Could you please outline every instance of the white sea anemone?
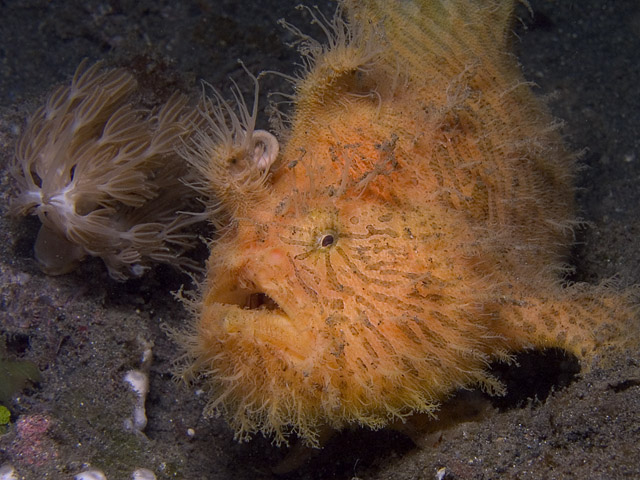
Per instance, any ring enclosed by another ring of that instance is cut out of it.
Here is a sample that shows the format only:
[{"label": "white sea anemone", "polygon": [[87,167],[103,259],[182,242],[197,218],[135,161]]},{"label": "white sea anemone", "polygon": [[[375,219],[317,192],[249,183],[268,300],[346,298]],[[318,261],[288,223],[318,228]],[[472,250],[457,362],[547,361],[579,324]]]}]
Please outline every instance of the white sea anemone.
[{"label": "white sea anemone", "polygon": [[71,271],[86,255],[99,256],[104,260],[112,277],[119,280],[142,274],[152,262],[162,262],[182,267],[191,264],[182,254],[194,245],[195,237],[185,234],[185,228],[202,219],[199,215],[187,214],[195,194],[183,181],[188,166],[174,150],[190,130],[195,112],[187,108],[187,97],[176,93],[160,109],[152,110],[141,107],[137,101],[137,81],[124,69],[104,70],[99,62],[89,68],[84,61],[78,68],[70,85],[58,88],[43,106],[32,115],[18,143],[12,170],[19,192],[12,202],[13,214],[36,214],[42,223],[35,245],[35,256],[44,272],[55,275]]}]

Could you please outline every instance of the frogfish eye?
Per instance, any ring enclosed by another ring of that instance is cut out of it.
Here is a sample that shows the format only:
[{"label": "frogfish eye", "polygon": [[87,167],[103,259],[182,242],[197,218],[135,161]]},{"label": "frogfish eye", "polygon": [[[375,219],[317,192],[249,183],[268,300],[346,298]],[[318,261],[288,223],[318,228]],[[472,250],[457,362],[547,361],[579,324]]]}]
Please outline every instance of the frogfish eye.
[{"label": "frogfish eye", "polygon": [[328,233],[323,235],[320,237],[320,243],[321,247],[327,247],[333,245],[335,241],[335,237],[332,233]]}]

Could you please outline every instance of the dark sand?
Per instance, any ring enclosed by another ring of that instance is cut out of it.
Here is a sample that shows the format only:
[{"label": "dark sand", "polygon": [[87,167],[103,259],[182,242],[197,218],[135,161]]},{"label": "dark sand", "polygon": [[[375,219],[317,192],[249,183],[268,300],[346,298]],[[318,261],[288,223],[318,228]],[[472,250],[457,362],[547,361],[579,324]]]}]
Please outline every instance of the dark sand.
[{"label": "dark sand", "polygon": [[[307,26],[308,16],[294,10],[290,2],[236,0],[175,2],[23,1],[0,1],[0,214],[0,334],[7,336],[9,353],[34,361],[42,371],[42,383],[16,396],[10,406],[14,421],[41,413],[51,421],[30,454],[16,437],[15,426],[0,438],[0,465],[11,463],[23,479],[68,479],[89,466],[102,470],[110,480],[130,478],[134,468],[147,467],[160,479],[238,479],[273,478],[269,469],[286,453],[260,437],[247,444],[237,444],[222,421],[202,418],[203,399],[171,381],[170,367],[176,348],[161,328],[164,323],[176,327],[187,322],[187,315],[170,293],[187,280],[168,268],[160,267],[142,279],[121,284],[111,281],[99,259],[87,262],[75,273],[55,279],[41,274],[32,258],[32,244],[38,228],[38,220],[9,220],[5,215],[11,183],[5,171],[24,120],[58,83],[68,81],[82,57],[149,71],[149,87],[158,90],[180,88],[197,96],[199,78],[226,90],[230,74],[248,91],[250,84],[235,60],[240,57],[253,73],[266,69],[291,73],[297,54],[283,43],[292,38],[275,23],[284,15],[299,26]],[[320,479],[435,479],[439,468],[444,479],[595,479],[640,478],[640,372],[638,352],[628,352],[573,376],[576,362],[555,351],[521,356],[521,368],[498,366],[512,394],[492,403],[481,418],[422,438],[423,448],[416,448],[406,436],[393,432],[352,431],[337,436],[304,467],[287,478]],[[575,280],[598,282],[616,275],[627,285],[638,281],[640,251],[638,214],[640,195],[640,4],[635,0],[562,0],[532,0],[533,18],[522,7],[516,49],[528,79],[536,82],[557,117],[565,121],[564,131],[572,148],[583,151],[578,196],[580,214],[590,225],[577,233],[578,244],[574,251]],[[140,365],[141,340],[154,342],[145,436],[125,432],[122,425],[133,409],[134,396],[122,380],[125,372]],[[282,80],[273,75],[262,82],[263,92],[283,89]]]}]

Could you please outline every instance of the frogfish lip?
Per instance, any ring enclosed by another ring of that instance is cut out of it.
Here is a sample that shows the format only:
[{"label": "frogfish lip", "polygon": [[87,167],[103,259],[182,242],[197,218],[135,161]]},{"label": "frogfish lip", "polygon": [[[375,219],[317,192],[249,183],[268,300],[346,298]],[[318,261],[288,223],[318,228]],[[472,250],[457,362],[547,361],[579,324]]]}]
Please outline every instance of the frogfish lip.
[{"label": "frogfish lip", "polygon": [[270,312],[277,314],[286,315],[285,310],[272,296],[253,282],[234,281],[230,280],[225,282],[219,282],[215,289],[212,290],[205,300],[205,304],[213,305],[217,304],[221,307],[233,308],[234,307],[246,311],[255,311],[260,310]]},{"label": "frogfish lip", "polygon": [[294,299],[289,299],[275,283],[268,282],[264,284],[245,271],[238,275],[229,275],[219,277],[204,300],[202,320],[206,329],[211,329],[223,344],[243,351],[258,352],[273,354],[296,365],[308,362],[309,354],[314,351],[317,341],[314,334],[314,330],[308,321],[310,312],[305,315],[300,309],[304,305],[298,305]]},{"label": "frogfish lip", "polygon": [[228,281],[224,286],[220,284],[213,295],[208,296],[204,304],[203,320],[227,341],[254,350],[250,345],[259,348],[266,348],[295,363],[305,362],[315,342],[312,332],[304,322],[296,321],[296,317],[287,306],[280,303],[275,295],[268,293],[254,283]]},{"label": "frogfish lip", "polygon": [[268,351],[281,358],[285,358],[295,364],[306,363],[315,343],[312,333],[309,329],[301,328],[300,323],[291,318],[280,308],[272,304],[273,300],[269,298],[263,299],[263,293],[256,295],[252,294],[251,302],[265,302],[256,308],[241,308],[237,305],[223,304],[213,304],[210,313],[214,313],[218,331],[224,339],[225,343],[229,341],[249,352]]}]

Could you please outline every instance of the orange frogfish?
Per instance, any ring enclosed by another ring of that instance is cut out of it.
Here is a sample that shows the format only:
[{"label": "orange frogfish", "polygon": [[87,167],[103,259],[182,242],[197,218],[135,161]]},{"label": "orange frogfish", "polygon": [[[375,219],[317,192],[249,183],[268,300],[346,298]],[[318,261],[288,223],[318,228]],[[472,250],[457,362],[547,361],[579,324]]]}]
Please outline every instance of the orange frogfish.
[{"label": "orange frogfish", "polygon": [[567,150],[553,119],[525,81],[510,48],[514,0],[343,0],[333,20],[309,10],[328,36],[325,45],[296,30],[306,69],[294,82],[293,109],[278,137],[254,127],[258,108],[248,106],[235,88],[236,108],[214,91],[200,109],[207,122],[184,153],[203,175],[201,188],[212,196],[211,217],[217,227],[207,267],[207,277],[191,304],[195,319],[192,327],[178,335],[183,351],[179,377],[201,382],[211,398],[206,413],[224,416],[241,441],[260,431],[281,444],[291,433],[316,446],[320,429],[359,425],[377,429],[417,412],[432,412],[457,389],[477,387],[499,394],[504,388],[486,369],[491,361],[508,359],[522,349],[559,347],[584,359],[608,346],[621,344],[637,313],[635,294],[604,285],[597,286],[568,283],[566,262],[576,220],[574,212],[574,154]]}]

